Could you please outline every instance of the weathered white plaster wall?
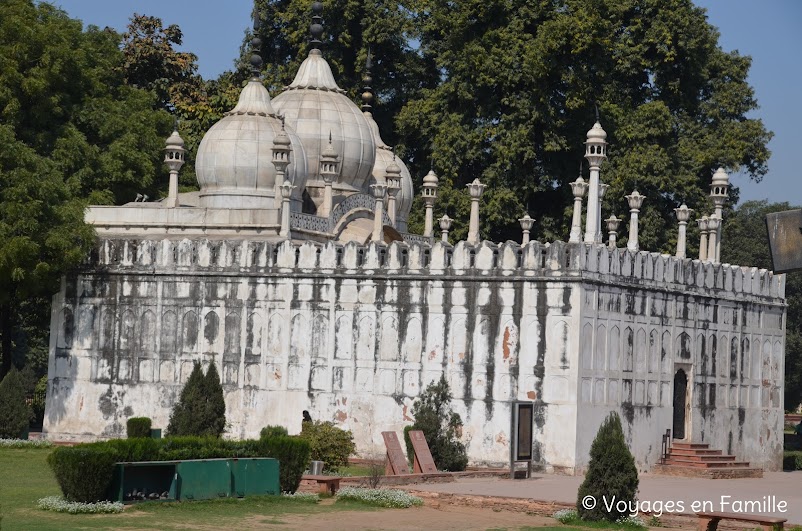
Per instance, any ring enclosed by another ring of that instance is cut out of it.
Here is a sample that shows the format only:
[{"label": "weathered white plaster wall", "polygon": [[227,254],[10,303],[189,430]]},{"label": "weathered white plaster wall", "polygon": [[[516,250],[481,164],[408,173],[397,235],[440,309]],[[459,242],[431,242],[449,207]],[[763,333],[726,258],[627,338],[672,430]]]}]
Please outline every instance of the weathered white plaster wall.
[{"label": "weathered white plaster wall", "polygon": [[[410,422],[413,400],[427,384],[445,374],[453,389],[455,409],[466,423],[463,434],[472,461],[503,463],[509,459],[510,402],[515,399],[536,401],[535,458],[545,469],[571,472],[583,468],[593,435],[607,410],[623,412],[639,464],[650,465],[659,451],[660,435],[671,423],[671,407],[658,406],[673,378],[673,366],[653,350],[642,350],[653,335],[674,345],[683,330],[694,339],[700,332],[733,335],[730,323],[697,317],[697,308],[726,304],[772,315],[761,333],[779,353],[779,367],[771,374],[767,404],[761,403],[759,430],[773,441],[767,429],[782,416],[782,405],[770,401],[774,389],[782,396],[783,276],[640,253],[634,254],[581,244],[506,244],[410,246],[394,243],[388,247],[284,242],[278,245],[257,241],[128,240],[103,240],[83,272],[65,279],[53,305],[46,432],[49,438],[83,440],[123,435],[127,416],[151,416],[156,427],[166,427],[171,407],[195,360],[217,362],[225,388],[231,437],[254,437],[266,424],[282,424],[297,433],[304,408],[317,419],[330,419],[353,431],[360,453],[383,453],[380,431],[401,429]],[[730,430],[712,426],[712,418],[694,414],[692,430],[718,440]],[[717,400],[714,418],[731,419],[733,407]],[[625,351],[627,329],[633,330],[632,356]],[[769,444],[764,462],[780,459]],[[766,387],[753,371],[748,383]],[[607,340],[612,329],[620,331],[615,344]],[[694,317],[684,317],[685,308],[693,307]]]}]

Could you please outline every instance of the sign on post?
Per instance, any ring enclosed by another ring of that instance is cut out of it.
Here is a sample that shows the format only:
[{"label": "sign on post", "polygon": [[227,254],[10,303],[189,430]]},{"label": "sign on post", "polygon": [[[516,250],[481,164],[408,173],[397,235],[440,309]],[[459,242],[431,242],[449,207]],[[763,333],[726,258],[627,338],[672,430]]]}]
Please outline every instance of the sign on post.
[{"label": "sign on post", "polygon": [[408,432],[414,450],[413,473],[437,473],[438,471],[429,448],[423,432],[418,430]]},{"label": "sign on post", "polygon": [[515,462],[527,462],[527,478],[531,477],[533,436],[534,412],[534,402],[516,402],[512,402],[511,435],[512,442],[510,460],[511,478],[515,480]]},{"label": "sign on post", "polygon": [[382,432],[382,436],[384,440],[387,452],[386,457],[385,475],[409,475],[409,470],[406,457],[401,447],[398,437],[396,432]]},{"label": "sign on post", "polygon": [[772,270],[776,273],[786,273],[802,269],[802,209],[766,214],[766,222],[773,267]]}]

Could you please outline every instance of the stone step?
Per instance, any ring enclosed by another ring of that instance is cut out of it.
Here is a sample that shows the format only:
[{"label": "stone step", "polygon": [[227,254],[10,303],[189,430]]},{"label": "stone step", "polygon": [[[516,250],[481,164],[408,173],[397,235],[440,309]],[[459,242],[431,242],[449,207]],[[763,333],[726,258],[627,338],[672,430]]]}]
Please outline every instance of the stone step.
[{"label": "stone step", "polygon": [[681,458],[670,458],[665,461],[664,465],[674,465],[687,467],[706,468],[749,468],[749,462],[726,461],[720,462],[712,461],[698,461]]},{"label": "stone step", "polygon": [[674,459],[688,460],[706,462],[720,462],[735,461],[736,456],[732,455],[688,455],[676,454],[672,451],[669,455],[669,458]]},{"label": "stone step", "polygon": [[689,443],[685,442],[671,441],[671,448],[686,449],[709,449],[709,443]]},{"label": "stone step", "polygon": [[677,448],[671,447],[669,451],[671,455],[711,455],[713,456],[718,455],[722,455],[722,450],[704,449],[697,449]]},{"label": "stone step", "polygon": [[759,468],[742,468],[738,467],[716,468],[693,467],[685,466],[656,464],[652,467],[651,471],[653,474],[679,477],[694,477],[712,479],[730,479],[753,478],[763,478],[763,470]]}]

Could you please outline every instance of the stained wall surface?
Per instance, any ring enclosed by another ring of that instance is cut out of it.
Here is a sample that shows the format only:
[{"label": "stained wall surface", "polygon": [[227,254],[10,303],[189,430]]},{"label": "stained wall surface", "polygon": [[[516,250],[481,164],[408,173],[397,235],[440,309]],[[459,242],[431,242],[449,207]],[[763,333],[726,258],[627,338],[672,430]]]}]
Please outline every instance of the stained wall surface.
[{"label": "stained wall surface", "polygon": [[579,244],[479,245],[369,246],[236,240],[139,240],[103,239],[82,271],[65,278],[53,304],[45,434],[54,440],[87,440],[123,436],[128,416],[151,416],[155,427],[166,428],[172,406],[195,361],[218,364],[226,394],[230,438],[255,437],[266,424],[281,424],[298,433],[303,410],[353,431],[360,454],[383,454],[381,431],[400,430],[412,421],[412,404],[424,387],[444,374],[451,385],[455,409],[464,420],[463,439],[473,462],[502,463],[509,459],[511,401],[520,400],[536,402],[534,456],[544,470],[582,471],[596,428],[610,411],[620,412],[639,467],[646,470],[659,456],[661,434],[673,425],[673,377],[680,367],[688,374],[687,435],[774,470],[781,464],[784,303],[784,277],[762,271]]}]

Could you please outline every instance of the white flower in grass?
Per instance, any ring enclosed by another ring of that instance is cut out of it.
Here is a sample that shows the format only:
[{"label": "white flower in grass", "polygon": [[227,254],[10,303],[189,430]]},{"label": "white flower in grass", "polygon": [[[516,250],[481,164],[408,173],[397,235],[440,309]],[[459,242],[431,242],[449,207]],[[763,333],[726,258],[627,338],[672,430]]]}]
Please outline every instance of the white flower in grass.
[{"label": "white flower in grass", "polygon": [[49,496],[39,500],[37,505],[39,509],[72,514],[102,514],[119,513],[123,511],[123,504],[118,502],[111,502],[107,501],[92,503],[70,502],[59,496]]}]

